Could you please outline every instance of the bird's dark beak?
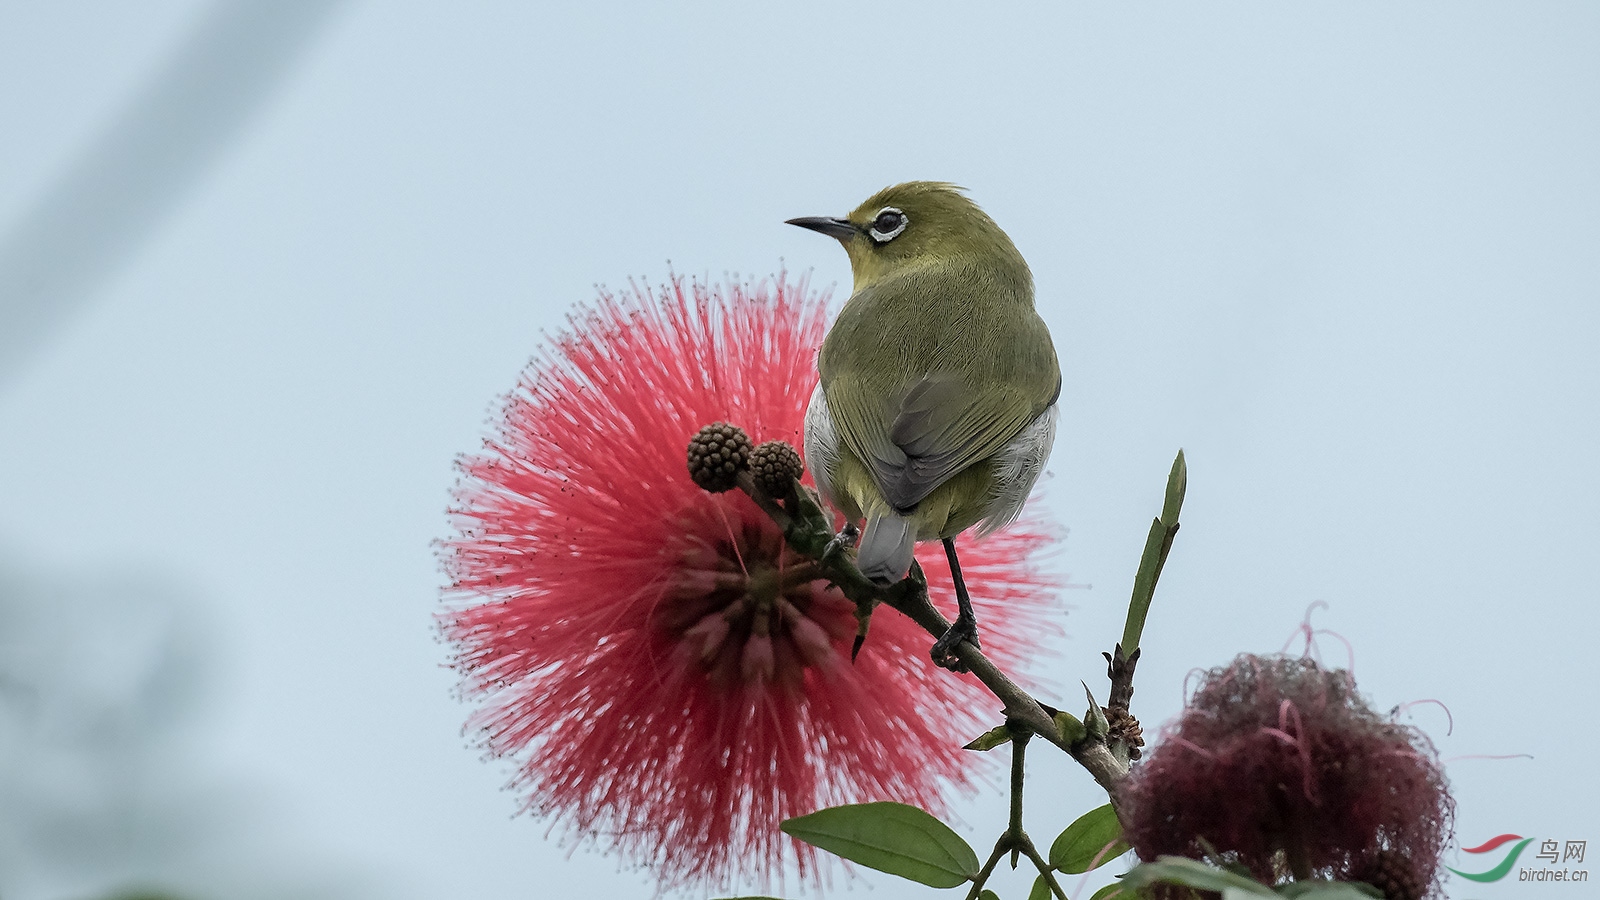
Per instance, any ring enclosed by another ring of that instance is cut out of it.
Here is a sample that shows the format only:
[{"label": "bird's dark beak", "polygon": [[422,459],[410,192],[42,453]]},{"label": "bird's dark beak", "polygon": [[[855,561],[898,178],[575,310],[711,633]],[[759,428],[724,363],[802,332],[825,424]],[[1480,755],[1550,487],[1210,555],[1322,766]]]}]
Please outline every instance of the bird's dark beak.
[{"label": "bird's dark beak", "polygon": [[858,234],[859,230],[857,226],[845,219],[829,217],[802,217],[786,220],[786,223],[818,232],[835,238],[841,241],[846,241]]}]

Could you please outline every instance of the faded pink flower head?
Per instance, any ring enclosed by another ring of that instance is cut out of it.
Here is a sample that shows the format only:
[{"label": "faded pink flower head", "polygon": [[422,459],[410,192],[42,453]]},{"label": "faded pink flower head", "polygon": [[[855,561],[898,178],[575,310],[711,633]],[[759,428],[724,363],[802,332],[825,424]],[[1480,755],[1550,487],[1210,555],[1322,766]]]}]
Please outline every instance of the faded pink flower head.
[{"label": "faded pink flower head", "polygon": [[1158,746],[1133,771],[1120,790],[1128,841],[1143,860],[1172,855],[1202,858],[1213,849],[1225,859],[1243,865],[1269,885],[1297,864],[1316,877],[1387,884],[1406,900],[1439,895],[1439,859],[1452,833],[1454,805],[1433,745],[1421,731],[1374,712],[1359,695],[1347,671],[1322,669],[1312,660],[1244,654],[1225,667],[1212,669],[1180,717],[1164,729]]},{"label": "faded pink flower head", "polygon": [[[444,543],[449,611],[440,616],[466,695],[482,703],[469,721],[492,756],[512,758],[526,807],[654,869],[662,886],[780,881],[787,858],[812,882],[820,878],[814,849],[780,834],[780,820],[839,803],[888,799],[941,810],[943,784],[971,785],[962,743],[994,724],[1001,710],[975,680],[938,670],[927,659],[931,638],[894,610],[879,610],[859,660],[849,661],[854,607],[784,546],[779,530],[739,491],[711,495],[692,483],[685,465],[686,444],[702,425],[719,420],[741,425],[756,442],[780,438],[799,446],[805,405],[816,383],[815,356],[827,322],[824,298],[780,275],[774,284],[687,285],[680,277],[654,293],[634,287],[573,315],[568,332],[526,368],[483,452],[462,458],[452,514],[460,534]],[[962,563],[984,626],[985,651],[1013,664],[1049,626],[1043,616],[1053,592],[1028,558],[1050,538],[1025,526],[962,547]],[[949,573],[941,552],[921,556],[936,604],[953,612]]]}]

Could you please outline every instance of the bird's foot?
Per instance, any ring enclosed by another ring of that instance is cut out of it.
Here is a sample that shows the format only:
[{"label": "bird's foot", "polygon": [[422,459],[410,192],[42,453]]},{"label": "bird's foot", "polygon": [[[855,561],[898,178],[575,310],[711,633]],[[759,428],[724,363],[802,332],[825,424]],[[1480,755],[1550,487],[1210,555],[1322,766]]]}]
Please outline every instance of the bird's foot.
[{"label": "bird's foot", "polygon": [[934,663],[939,666],[958,673],[968,671],[968,667],[956,656],[956,649],[963,640],[968,641],[976,648],[981,648],[975,620],[959,617],[934,644],[930,654]]},{"label": "bird's foot", "polygon": [[853,523],[847,522],[844,526],[824,548],[822,556],[824,562],[830,561],[846,551],[855,547],[860,535],[860,529]]}]

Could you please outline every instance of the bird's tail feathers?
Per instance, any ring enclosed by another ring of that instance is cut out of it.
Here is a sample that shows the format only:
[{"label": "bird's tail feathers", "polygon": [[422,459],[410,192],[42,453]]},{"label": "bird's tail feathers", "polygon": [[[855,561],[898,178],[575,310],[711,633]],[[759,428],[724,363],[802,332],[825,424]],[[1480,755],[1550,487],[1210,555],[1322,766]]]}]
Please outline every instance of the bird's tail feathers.
[{"label": "bird's tail feathers", "polygon": [[910,519],[893,513],[869,515],[857,552],[857,565],[863,574],[875,580],[892,583],[904,578],[908,572],[913,558],[917,528]]}]

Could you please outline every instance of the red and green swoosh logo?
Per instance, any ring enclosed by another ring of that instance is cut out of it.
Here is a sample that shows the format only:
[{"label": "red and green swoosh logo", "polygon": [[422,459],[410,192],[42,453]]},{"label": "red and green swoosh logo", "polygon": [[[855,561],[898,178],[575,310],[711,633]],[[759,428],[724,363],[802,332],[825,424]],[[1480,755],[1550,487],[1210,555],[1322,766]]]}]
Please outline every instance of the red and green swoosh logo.
[{"label": "red and green swoosh logo", "polygon": [[1489,870],[1479,873],[1471,873],[1448,867],[1451,872],[1461,877],[1478,882],[1493,882],[1504,878],[1511,870],[1521,853],[1534,838],[1523,838],[1519,835],[1509,833],[1496,836],[1478,846],[1471,848],[1462,848],[1462,852],[1476,854],[1489,853],[1513,841],[1517,842],[1500,862]]}]

